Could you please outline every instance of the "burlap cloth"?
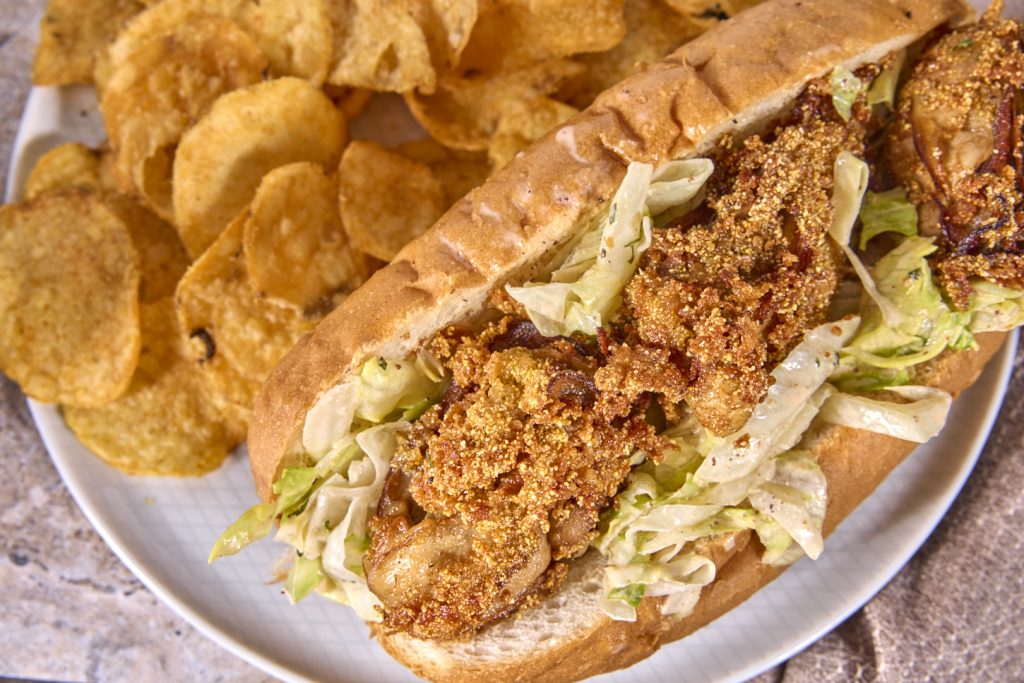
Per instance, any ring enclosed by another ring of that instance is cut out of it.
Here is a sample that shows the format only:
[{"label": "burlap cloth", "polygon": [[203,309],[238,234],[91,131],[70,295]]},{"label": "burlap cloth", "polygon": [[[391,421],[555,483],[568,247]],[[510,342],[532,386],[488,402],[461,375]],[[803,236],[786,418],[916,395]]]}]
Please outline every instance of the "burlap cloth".
[{"label": "burlap cloth", "polygon": [[[256,681],[269,679],[202,636],[153,597],[110,552],[74,504],[45,452],[17,386],[0,378],[0,450],[4,469],[0,481],[0,587],[4,591],[0,613],[0,675],[58,680],[176,680]],[[1003,410],[977,468],[948,515],[910,564],[862,610],[800,655],[755,679],[759,683],[816,681],[1024,681],[1024,541],[1024,376],[1021,352]],[[0,188],[6,180],[8,158],[29,86],[29,71],[36,21],[45,0],[0,0]]]}]

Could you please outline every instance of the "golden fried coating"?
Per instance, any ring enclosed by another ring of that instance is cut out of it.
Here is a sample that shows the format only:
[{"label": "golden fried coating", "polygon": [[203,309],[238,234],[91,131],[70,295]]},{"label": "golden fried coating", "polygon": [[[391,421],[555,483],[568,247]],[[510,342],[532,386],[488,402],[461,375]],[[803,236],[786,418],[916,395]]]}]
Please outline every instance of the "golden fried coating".
[{"label": "golden fried coating", "polygon": [[919,207],[921,233],[938,237],[940,248],[934,263],[941,284],[959,308],[967,307],[971,278],[980,277],[1018,288],[1024,283],[1024,190],[1021,133],[1024,117],[1021,103],[1024,67],[1019,23],[999,19],[995,6],[977,23],[944,36],[922,56],[900,94],[897,119],[890,131],[886,155],[895,175]]},{"label": "golden fried coating", "polygon": [[847,124],[837,117],[830,101],[823,105],[821,81],[812,84],[792,115],[793,124],[779,128],[772,139],[749,138],[738,148],[725,147],[709,186],[706,208],[665,229],[658,229],[638,273],[625,288],[626,316],[636,328],[641,343],[678,352],[690,378],[684,397],[704,427],[721,436],[740,429],[767,390],[769,370],[796,344],[808,328],[822,322],[837,282],[837,258],[827,233],[832,220],[831,196],[834,160],[843,149],[862,156],[864,127],[859,117]]},{"label": "golden fried coating", "polygon": [[447,548],[437,574],[422,589],[385,591],[385,625],[426,638],[450,638],[468,635],[520,605],[526,598],[555,587],[565,570],[556,561],[581,554],[595,535],[599,514],[627,477],[631,455],[639,449],[658,454],[661,444],[637,407],[639,394],[623,399],[613,388],[599,389],[593,377],[599,362],[572,340],[541,338],[529,322],[507,318],[478,336],[444,333],[433,343],[454,378],[448,397],[421,417],[397,452],[392,465],[409,475],[408,490],[425,520],[412,526],[402,510],[396,515],[378,514],[373,523],[374,539],[365,561],[370,586],[381,585],[380,576],[395,562],[389,557],[432,545]]}]

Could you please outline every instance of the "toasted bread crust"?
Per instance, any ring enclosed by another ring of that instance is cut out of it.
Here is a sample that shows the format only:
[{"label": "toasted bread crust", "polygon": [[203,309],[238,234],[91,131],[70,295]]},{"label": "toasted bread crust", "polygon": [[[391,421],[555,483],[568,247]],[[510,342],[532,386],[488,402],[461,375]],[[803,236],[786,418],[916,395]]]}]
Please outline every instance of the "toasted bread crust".
[{"label": "toasted bread crust", "polygon": [[379,271],[284,357],[257,397],[248,438],[251,465],[258,493],[267,500],[281,468],[296,451],[306,413],[318,398],[364,359],[376,355],[402,356],[442,327],[479,312],[488,293],[508,280],[527,276],[555,247],[570,241],[579,222],[614,193],[630,160],[657,163],[702,153],[727,133],[747,129],[771,119],[812,79],[827,73],[839,62],[853,67],[909,44],[940,24],[959,23],[971,12],[957,0],[775,0],[742,13],[602,94],[593,105],[560,127],[561,141],[553,130],[449,210],[429,231],[406,247],[390,265]]}]

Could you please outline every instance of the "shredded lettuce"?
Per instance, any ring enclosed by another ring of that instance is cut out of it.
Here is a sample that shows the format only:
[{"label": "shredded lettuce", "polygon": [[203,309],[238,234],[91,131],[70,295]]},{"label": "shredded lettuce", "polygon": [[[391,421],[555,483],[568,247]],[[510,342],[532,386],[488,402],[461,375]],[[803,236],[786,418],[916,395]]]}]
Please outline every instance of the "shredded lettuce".
[{"label": "shredded lettuce", "polygon": [[355,412],[355,417],[374,423],[379,423],[394,411],[408,409],[437,393],[440,383],[427,374],[418,362],[413,361],[389,360],[382,358],[376,358],[364,363],[359,373],[360,387],[360,396]]},{"label": "shredded lettuce", "polygon": [[[590,268],[596,263],[603,233],[601,224],[586,231],[579,241],[559,268],[554,271],[551,276],[551,283],[564,283],[568,284],[576,281]],[[567,296],[567,290],[563,296]]]},{"label": "shredded lettuce", "polygon": [[[769,480],[758,485],[750,492],[749,499],[753,508],[782,527],[794,542],[812,559],[817,559],[823,549],[822,529],[827,501],[825,477],[811,453],[804,451],[792,451],[775,458],[775,475]],[[778,562],[786,553],[780,552],[772,561]]]},{"label": "shredded lettuce", "polygon": [[266,536],[273,529],[274,515],[274,505],[269,503],[254,506],[241,515],[216,541],[208,557],[209,564],[221,557],[236,554],[246,546]]},{"label": "shredded lettuce", "polygon": [[698,158],[694,159],[671,161],[662,167],[654,174],[647,192],[647,209],[657,225],[663,225],[669,220],[687,213],[703,200],[702,190],[706,182],[713,173],[714,165],[710,159]]},{"label": "shredded lettuce", "polygon": [[709,559],[696,553],[687,553],[678,556],[667,562],[654,564],[633,564],[607,567],[604,578],[606,597],[602,602],[603,609],[613,620],[634,621],[636,617],[635,610],[643,596],[669,596],[664,609],[665,613],[686,613],[691,612],[699,597],[700,589],[714,579],[716,571],[714,563]]},{"label": "shredded lettuce", "polygon": [[891,109],[894,107],[896,90],[906,56],[906,51],[902,49],[872,82],[867,93],[867,105],[872,106],[884,104]]},{"label": "shredded lettuce", "polygon": [[890,391],[909,400],[906,404],[841,393],[833,394],[821,408],[820,416],[826,422],[853,427],[918,443],[926,442],[938,434],[944,425],[953,399],[949,393],[935,388],[920,386],[889,387]]},{"label": "shredded lettuce", "polygon": [[362,569],[362,559],[369,545],[368,521],[376,508],[397,442],[396,434],[411,427],[408,420],[419,416],[444,390],[446,381],[443,368],[429,353],[422,351],[414,358],[403,360],[372,358],[360,366],[360,371],[324,394],[307,415],[302,440],[310,465],[285,469],[273,486],[276,502],[255,506],[241,516],[216,542],[209,561],[238,551],[272,531],[275,519],[281,522],[275,538],[292,546],[296,553],[285,581],[285,591],[294,603],[314,591],[352,606],[364,620],[380,620],[379,602],[367,588]]},{"label": "shredded lettuce", "polygon": [[362,570],[362,559],[368,547],[368,524],[381,494],[392,456],[397,445],[396,433],[409,429],[408,421],[386,423],[360,431],[355,436],[355,443],[362,457],[350,460],[345,470],[333,473],[313,492],[303,512],[282,521],[275,540],[287,543],[302,553],[302,558],[309,561],[316,560],[323,576],[329,578],[332,591],[325,591],[335,599],[341,599],[353,606],[363,619],[379,620],[380,614],[374,607],[378,602],[366,586]]},{"label": "shredded lettuce", "polygon": [[246,546],[264,537],[272,530],[274,521],[277,517],[297,514],[305,507],[316,479],[316,474],[314,468],[293,468],[285,470],[279,480],[272,486],[277,498],[273,503],[258,504],[245,512],[218,538],[208,558],[210,563],[224,556],[236,554]]},{"label": "shredded lettuce", "polygon": [[858,361],[879,368],[895,369],[908,367],[932,359],[947,347],[968,348],[973,345],[973,338],[968,327],[970,315],[954,311],[946,304],[932,278],[927,258],[936,248],[930,239],[911,235],[876,263],[873,273],[879,292],[899,310],[898,322],[894,324],[876,309],[867,311],[863,329],[844,351]]},{"label": "shredded lettuce", "polygon": [[879,234],[891,232],[906,236],[917,235],[917,209],[907,198],[906,193],[901,187],[881,193],[867,192],[860,213],[862,224],[858,248],[863,251],[870,240]]},{"label": "shredded lettuce", "polygon": [[810,454],[789,450],[798,442],[823,403],[836,391],[825,382],[837,361],[840,347],[854,334],[860,319],[852,317],[812,329],[772,374],[774,382],[765,400],[759,405],[743,430],[722,440],[707,432],[692,415],[661,435],[672,443],[661,463],[644,462],[632,470],[625,489],[616,499],[617,508],[602,519],[602,532],[593,544],[607,558],[602,608],[612,619],[635,620],[635,607],[643,596],[668,595],[661,609],[667,614],[684,614],[692,610],[702,586],[714,579],[714,564],[693,551],[692,542],[745,530],[755,530],[765,547],[764,562],[786,565],[806,553],[815,558],[821,549],[821,531],[826,499],[824,477]]},{"label": "shredded lettuce", "polygon": [[273,490],[277,497],[276,499],[275,514],[287,517],[294,514],[304,508],[310,494],[317,475],[315,468],[292,468],[284,470],[280,479],[273,484]]},{"label": "shredded lettuce", "polygon": [[970,328],[972,332],[1007,331],[1024,323],[1024,292],[1005,287],[983,280],[972,281],[972,293],[970,298],[968,311],[971,316]]},{"label": "shredded lettuce", "polygon": [[859,278],[865,290],[879,308],[887,324],[896,325],[902,322],[902,315],[899,309],[879,291],[867,268],[849,245],[850,239],[868,183],[868,168],[867,164],[848,152],[844,151],[838,155],[834,165],[833,220],[828,232],[844,252]]},{"label": "shredded lettuce", "polygon": [[850,318],[822,325],[808,332],[804,338],[771,374],[773,381],[764,399],[755,407],[752,415],[744,426],[734,434],[719,440],[695,474],[698,478],[709,482],[725,482],[751,474],[765,458],[788,449],[795,444],[827,396],[822,386],[838,363],[840,348],[852,337],[860,322],[860,318]]},{"label": "shredded lettuce", "polygon": [[593,262],[572,282],[529,283],[521,287],[506,286],[510,296],[524,305],[531,319],[541,333],[547,336],[567,335],[577,331],[592,335],[614,313],[619,304],[620,292],[639,264],[639,255],[649,246],[651,237],[651,221],[645,205],[646,195],[651,183],[653,169],[649,164],[631,163],[623,180],[610,205]]},{"label": "shredded lettuce", "polygon": [[292,604],[298,603],[308,595],[319,585],[323,578],[319,561],[300,556],[295,558],[294,563],[285,581],[284,589]]},{"label": "shredded lettuce", "polygon": [[830,82],[833,104],[836,110],[844,120],[848,121],[852,114],[852,106],[864,86],[863,82],[857,77],[845,66],[839,65],[834,68],[830,77]]},{"label": "shredded lettuce", "polygon": [[345,440],[352,430],[353,421],[359,419],[377,424],[396,411],[408,411],[428,405],[445,390],[444,372],[437,360],[425,351],[420,351],[415,359],[399,360],[376,357],[365,361],[357,375],[349,377],[326,392],[308,412],[304,426],[302,440],[304,450],[316,459],[322,458],[329,450]]},{"label": "shredded lettuce", "polygon": [[861,362],[851,356],[841,353],[840,364],[830,378],[830,382],[841,392],[868,392],[881,390],[889,387],[907,385],[911,380],[910,371],[907,367],[897,368],[878,368]]},{"label": "shredded lettuce", "polygon": [[653,217],[678,210],[689,210],[700,197],[701,188],[713,171],[713,163],[705,158],[670,162],[655,175],[650,164],[631,163],[623,180],[609,206],[608,214],[599,221],[596,227],[587,232],[547,283],[528,283],[522,286],[507,286],[506,290],[513,299],[521,303],[540,333],[547,336],[567,335],[578,332],[592,335],[613,317],[621,304],[621,292],[639,265],[640,256],[651,244]]},{"label": "shredded lettuce", "polygon": [[331,448],[349,434],[359,398],[360,388],[359,376],[346,378],[347,379],[325,392],[309,411],[305,420],[302,438],[303,449],[315,458],[320,458]]}]

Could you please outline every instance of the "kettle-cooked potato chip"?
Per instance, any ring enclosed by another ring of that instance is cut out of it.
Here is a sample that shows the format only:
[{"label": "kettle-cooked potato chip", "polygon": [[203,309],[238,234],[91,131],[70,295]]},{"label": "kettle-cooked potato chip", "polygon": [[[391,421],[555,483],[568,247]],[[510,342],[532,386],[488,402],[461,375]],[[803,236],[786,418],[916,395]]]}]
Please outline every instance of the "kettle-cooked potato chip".
[{"label": "kettle-cooked potato chip", "polygon": [[470,191],[484,182],[490,173],[491,168],[486,154],[479,152],[471,152],[450,149],[429,138],[401,144],[396,149],[400,154],[429,167],[434,176],[439,180],[444,191],[444,203],[445,210]]},{"label": "kettle-cooked potato chip", "polygon": [[610,49],[622,40],[626,30],[623,18],[623,0],[483,0],[475,27],[460,60],[460,68],[482,70],[490,72],[528,66],[539,61],[565,57],[582,52],[594,52]]},{"label": "kettle-cooked potato chip", "polygon": [[172,299],[166,298],[141,306],[142,347],[139,362],[126,393],[108,404],[93,408],[66,407],[63,412],[68,425],[80,440],[106,463],[128,473],[137,475],[184,476],[200,475],[216,469],[244,435],[244,426],[228,424],[206,397],[207,390],[202,372],[185,355]]},{"label": "kettle-cooked potato chip", "polygon": [[47,195],[27,205],[0,207],[0,368],[30,396],[38,400],[90,407],[105,404],[125,392],[139,357],[138,258],[125,224],[94,194],[71,190]]},{"label": "kettle-cooked potato chip", "polygon": [[360,87],[378,91],[408,92],[416,88],[429,92],[433,90],[436,77],[427,37],[422,26],[416,20],[420,0],[396,0],[385,3],[378,0],[334,0],[330,4],[334,38],[333,62],[328,81],[333,84]]},{"label": "kettle-cooked potato chip", "polygon": [[480,0],[428,0],[419,3],[420,12],[417,20],[424,29],[435,70],[448,72],[458,66],[461,56],[469,41],[479,13]]},{"label": "kettle-cooked potato chip", "polygon": [[542,97],[529,102],[521,102],[517,108],[514,104],[503,114],[491,139],[488,154],[493,170],[497,170],[504,166],[515,154],[579,111],[571,106],[550,98]]},{"label": "kettle-cooked potato chip", "polygon": [[114,68],[125,61],[138,46],[157,36],[172,33],[179,27],[187,25],[197,18],[204,16],[217,16],[231,19],[239,15],[247,0],[160,0],[154,3],[147,2],[148,7],[130,20],[116,36],[114,41],[98,60],[94,74],[96,84],[102,96]]},{"label": "kettle-cooked potato chip", "polygon": [[100,170],[100,153],[78,143],[66,143],[53,148],[40,157],[30,172],[25,184],[24,195],[26,201],[32,201],[43,195],[60,189],[73,188],[88,191],[99,191],[103,188]]},{"label": "kettle-cooked potato chip", "polygon": [[251,0],[242,7],[239,22],[251,33],[270,61],[271,73],[280,76],[294,76],[306,79],[316,86],[324,82],[331,64],[333,31],[328,8],[328,0]]},{"label": "kettle-cooked potato chip", "polygon": [[633,72],[640,63],[657,61],[683,43],[701,34],[701,30],[691,18],[670,9],[663,0],[626,0],[624,13],[627,30],[625,37],[617,46],[605,52],[581,55],[576,59],[586,67],[580,89],[569,101],[576,107],[583,108],[589,105],[599,93],[617,83]]},{"label": "kettle-cooked potato chip", "polygon": [[243,241],[250,282],[257,291],[289,301],[301,309],[326,308],[334,294],[350,292],[365,280],[369,269],[365,258],[354,250],[342,225],[338,207],[338,190],[335,181],[327,177],[319,164],[295,163],[273,170],[263,179],[250,206],[249,215],[245,223]]},{"label": "kettle-cooked potato chip", "polygon": [[373,95],[373,91],[362,88],[356,88],[345,86],[337,86],[330,84],[324,84],[323,89],[346,119],[350,120],[359,116],[363,111]]},{"label": "kettle-cooked potato chip", "polygon": [[296,78],[281,78],[232,92],[219,98],[204,117],[184,135],[177,150],[173,172],[173,198],[175,223],[190,255],[197,258],[225,227],[251,200],[264,175],[273,169],[293,162],[306,161],[334,168],[347,137],[345,120],[324,93],[307,82]]},{"label": "kettle-cooked potato chip", "polygon": [[126,44],[142,42],[149,37],[163,34],[190,23],[198,16],[217,16],[233,20],[250,34],[270,61],[270,72],[276,76],[294,76],[310,80],[315,85],[321,85],[330,62],[332,46],[329,5],[334,0],[304,0],[298,3],[291,0],[160,0],[133,19],[124,29],[97,70],[96,79],[102,90],[110,64],[117,64],[125,59]]},{"label": "kettle-cooked potato chip", "polygon": [[59,145],[43,155],[33,168],[26,183],[26,201],[32,201],[44,195],[75,189],[100,195],[104,203],[127,227],[138,255],[141,275],[138,298],[145,303],[173,295],[177,282],[188,267],[189,259],[174,227],[159,218],[144,207],[133,197],[119,192],[103,168],[109,155],[77,143]]},{"label": "kettle-cooked potato chip", "polygon": [[[406,102],[417,121],[439,142],[455,149],[472,150],[486,150],[503,117],[510,115],[518,115],[535,107],[546,108],[545,96],[555,93],[568,79],[579,76],[584,67],[567,60],[551,60],[493,76],[477,75],[469,77],[446,76],[438,81],[437,88],[433,94],[411,93],[406,95]],[[549,121],[550,115],[545,112],[539,112],[539,117]]]},{"label": "kettle-cooked potato chip", "polygon": [[35,54],[32,76],[34,84],[48,86],[91,82],[97,54],[104,50],[115,37],[126,21],[144,9],[146,4],[138,0],[49,0],[46,11],[40,23],[39,42]]},{"label": "kettle-cooked potato chip", "polygon": [[211,394],[219,410],[235,423],[247,424],[256,393],[276,363],[303,335],[314,327],[320,317],[304,315],[301,309],[287,301],[260,294],[249,283],[246,260],[243,249],[243,231],[249,211],[243,211],[192,266],[180,282],[175,297],[181,327],[186,339],[189,358],[200,367],[211,387]]},{"label": "kettle-cooked potato chip", "polygon": [[763,0],[662,0],[670,7],[678,13],[694,21],[701,33],[747,8],[758,4]]},{"label": "kettle-cooked potato chip", "polygon": [[426,166],[370,141],[353,141],[345,151],[339,168],[340,204],[342,220],[355,248],[385,262],[392,260],[401,248],[432,225],[446,208],[444,191],[440,183]]},{"label": "kettle-cooked potato chip", "polygon": [[171,179],[176,146],[189,126],[199,119],[221,94],[261,81],[267,61],[252,38],[230,19],[208,15],[193,15],[188,22],[161,33],[140,35],[139,41],[133,44],[126,39],[119,40],[118,49],[124,58],[114,66],[104,90],[101,106],[107,132],[115,153],[114,170],[122,186],[143,198],[149,207],[166,220],[173,220]]},{"label": "kettle-cooked potato chip", "polygon": [[104,195],[104,202],[124,223],[130,232],[134,246],[138,253],[141,274],[139,296],[141,302],[146,303],[173,296],[178,282],[186,271],[190,262],[184,246],[173,226],[152,213],[130,196],[116,193]]}]

